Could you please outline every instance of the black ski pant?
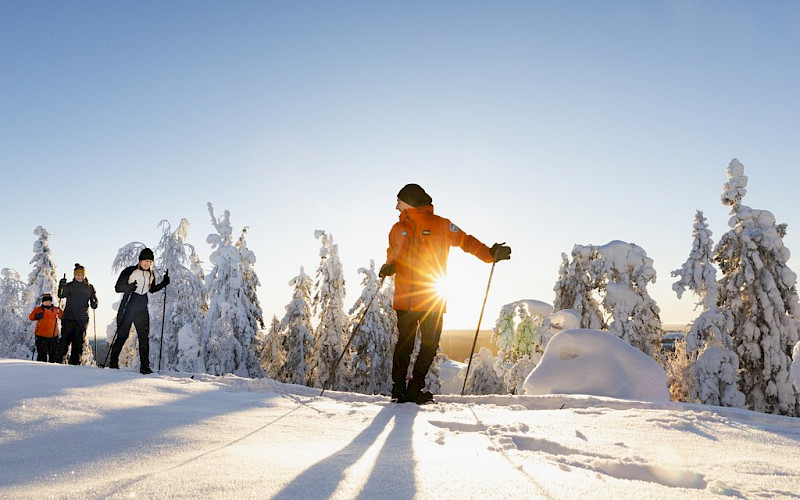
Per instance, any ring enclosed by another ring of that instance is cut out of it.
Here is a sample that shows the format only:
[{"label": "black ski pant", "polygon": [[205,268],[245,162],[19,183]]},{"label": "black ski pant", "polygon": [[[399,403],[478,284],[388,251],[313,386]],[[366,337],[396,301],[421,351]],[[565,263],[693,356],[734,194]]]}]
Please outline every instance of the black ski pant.
[{"label": "black ski pant", "polygon": [[88,317],[85,321],[66,319],[62,319],[62,326],[61,337],[59,343],[57,361],[59,364],[66,354],[68,349],[70,349],[69,364],[74,365],[80,365],[85,333],[88,323]]},{"label": "black ski pant", "polygon": [[35,345],[37,353],[37,361],[55,363],[57,358],[58,341],[58,337],[47,337],[35,336]]},{"label": "black ski pant", "polygon": [[149,368],[149,312],[147,308],[147,303],[145,300],[143,308],[139,307],[133,308],[129,307],[120,321],[116,334],[116,339],[112,347],[110,365],[117,368],[121,351],[130,333],[131,325],[135,326],[138,338],[140,359],[140,368]]},{"label": "black ski pant", "polygon": [[[437,311],[396,311],[398,322],[398,339],[393,356],[392,374],[393,386],[392,397],[404,396],[407,400],[414,400],[425,386],[425,377],[436,355],[442,330],[442,314]],[[412,380],[407,384],[407,377],[410,361],[410,357],[413,351],[418,327],[421,335],[421,347],[412,370]]]}]

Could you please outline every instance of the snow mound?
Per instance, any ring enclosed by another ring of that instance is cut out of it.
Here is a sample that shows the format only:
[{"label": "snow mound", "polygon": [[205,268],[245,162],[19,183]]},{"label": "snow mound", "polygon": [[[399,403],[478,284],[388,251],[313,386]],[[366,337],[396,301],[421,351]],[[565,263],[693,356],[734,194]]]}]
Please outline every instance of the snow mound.
[{"label": "snow mound", "polygon": [[596,330],[584,329],[562,331],[554,336],[548,344],[541,361],[526,379],[524,389],[526,395],[569,394],[580,394],[657,402],[668,402],[670,397],[666,383],[666,373],[653,359],[612,334]]},{"label": "snow mound", "polygon": [[553,313],[553,306],[543,301],[532,299],[524,299],[512,303],[517,306],[522,305],[526,308],[529,315],[533,317],[536,316],[545,317]]},{"label": "snow mound", "polygon": [[576,329],[580,327],[580,315],[573,309],[564,309],[547,316],[548,323],[548,327],[554,334],[561,331]]}]

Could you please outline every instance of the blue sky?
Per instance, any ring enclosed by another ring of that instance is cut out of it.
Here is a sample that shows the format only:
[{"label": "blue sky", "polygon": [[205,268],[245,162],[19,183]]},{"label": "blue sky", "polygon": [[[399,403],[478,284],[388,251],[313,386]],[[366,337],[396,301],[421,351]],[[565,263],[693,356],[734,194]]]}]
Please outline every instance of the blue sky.
[{"label": "blue sky", "polygon": [[[315,228],[333,233],[346,271],[348,308],[360,291],[357,268],[383,260],[397,192],[407,182],[418,182],[432,195],[436,210],[487,244],[505,240],[513,249],[512,261],[497,265],[483,326],[491,327],[502,304],[526,297],[551,302],[561,254],[577,244],[603,244],[616,239],[637,243],[654,259],[659,281],[649,288],[667,323],[693,319],[692,299],[676,300],[668,272],[681,266],[690,249],[694,210],[704,209],[716,241],[727,229],[727,209],[718,202],[728,161],[738,157],[751,181],[745,204],[770,211],[789,226],[788,249],[800,248],[795,228],[800,218],[796,205],[800,71],[800,6],[795,2],[95,2],[0,2],[0,167],[3,173],[1,265],[28,274],[35,226],[47,227],[60,276],[80,261],[100,293],[99,330],[111,321],[114,279],[110,266],[118,248],[133,240],[156,245],[160,220],[190,220],[190,240],[207,263],[210,250],[204,239],[212,230],[205,202],[230,213],[236,231],[247,225],[249,246],[256,254],[265,316],[282,315],[291,293],[288,283],[302,264],[312,274],[319,262]],[[451,296],[444,328],[475,328],[490,267],[456,249],[451,255],[450,273],[460,292]]]}]

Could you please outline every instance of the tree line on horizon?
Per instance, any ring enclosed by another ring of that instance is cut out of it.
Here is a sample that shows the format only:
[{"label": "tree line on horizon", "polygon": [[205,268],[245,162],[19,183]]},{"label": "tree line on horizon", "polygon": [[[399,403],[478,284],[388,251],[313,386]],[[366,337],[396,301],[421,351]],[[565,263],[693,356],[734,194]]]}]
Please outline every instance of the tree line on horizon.
[{"label": "tree line on horizon", "polygon": [[[743,205],[747,182],[743,166],[735,159],[728,165],[721,203],[731,207],[730,228],[715,246],[703,212],[697,210],[693,225],[693,244],[687,261],[672,274],[678,299],[688,290],[696,294],[701,310],[673,354],[661,350],[662,326],[657,305],[646,289],[656,278],[652,260],[640,246],[615,240],[603,245],[575,245],[569,255],[562,254],[552,311],[533,310],[525,300],[503,306],[493,329],[492,342],[499,346],[496,357],[487,348],[473,354],[466,394],[520,394],[525,379],[539,362],[550,339],[565,325],[606,331],[623,339],[658,362],[666,371],[673,400],[750,409],[754,411],[799,416],[800,347],[796,275],[788,266],[789,252],[782,243],[788,225],[777,223],[772,213]],[[345,282],[337,245],[326,231],[314,232],[321,245],[319,262],[313,279],[301,266],[298,275],[289,282],[292,291],[283,319],[274,316],[267,326],[256,293],[260,283],[254,269],[255,253],[246,246],[246,226],[235,241],[228,211],[217,217],[210,202],[207,206],[215,232],[209,235],[211,270],[206,276],[194,247],[187,242],[188,222],[184,218],[174,231],[166,220],[159,224],[163,234],[155,250],[157,269],[170,269],[172,285],[151,299],[151,365],[169,371],[270,378],[282,382],[371,394],[389,394],[391,383],[391,357],[397,335],[396,317],[392,308],[393,281],[380,288],[374,261],[359,269],[361,292],[350,309],[344,310]],[[13,269],[3,269],[0,278],[0,357],[31,359],[34,324],[26,319],[42,293],[55,291],[57,281],[46,229],[37,226],[32,271],[25,282]],[[134,241],[120,248],[112,268],[116,272],[133,262],[144,245]],[[120,357],[120,365],[138,368],[137,337],[131,334]],[[426,389],[438,394],[440,363],[447,358],[440,350],[428,376]],[[83,364],[95,364],[88,338],[84,340]],[[345,350],[355,325],[360,319],[358,332]],[[106,330],[110,339],[116,330],[115,321]]]}]

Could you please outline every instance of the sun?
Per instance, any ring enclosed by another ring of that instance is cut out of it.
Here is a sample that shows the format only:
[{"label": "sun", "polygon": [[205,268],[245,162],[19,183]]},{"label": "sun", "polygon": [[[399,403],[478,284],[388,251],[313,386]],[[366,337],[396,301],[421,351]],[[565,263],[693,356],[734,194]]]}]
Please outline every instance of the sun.
[{"label": "sun", "polygon": [[440,301],[443,301],[452,296],[454,291],[452,281],[448,279],[447,275],[443,275],[436,278],[434,287],[435,293]]}]

